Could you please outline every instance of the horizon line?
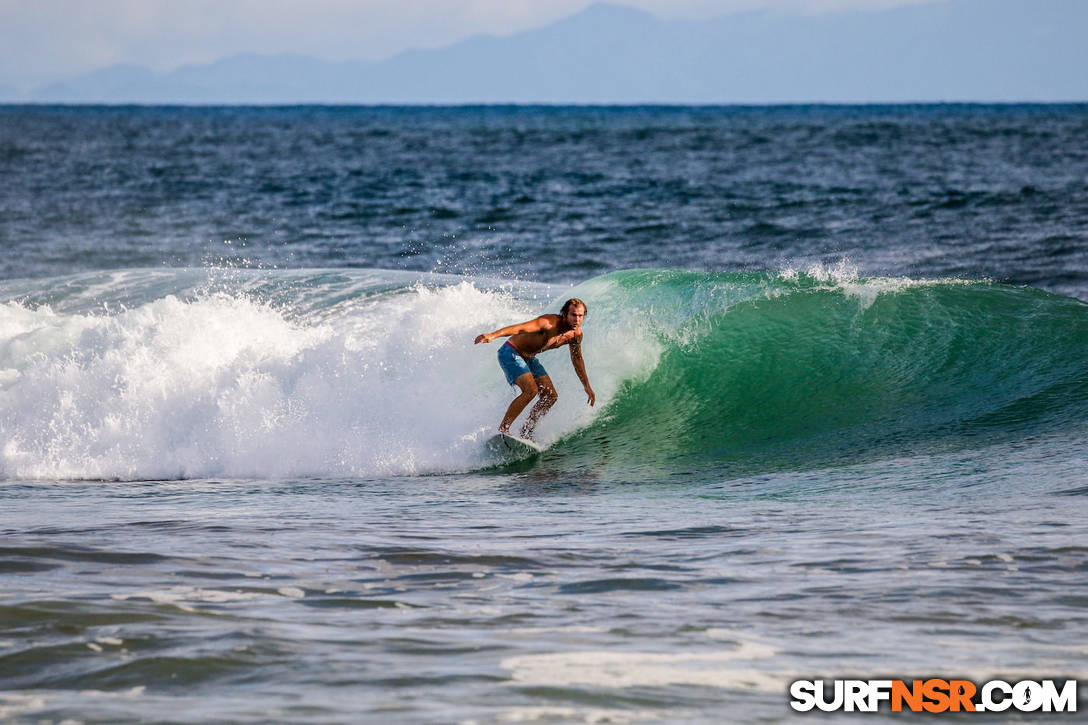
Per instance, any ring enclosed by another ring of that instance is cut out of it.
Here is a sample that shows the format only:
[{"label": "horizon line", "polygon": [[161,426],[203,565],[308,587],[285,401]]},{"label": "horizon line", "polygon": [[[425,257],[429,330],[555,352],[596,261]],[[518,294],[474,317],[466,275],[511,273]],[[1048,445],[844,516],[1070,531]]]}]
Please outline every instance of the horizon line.
[{"label": "horizon line", "polygon": [[210,103],[198,102],[127,102],[81,101],[56,102],[44,101],[0,101],[0,108],[25,107],[50,108],[261,108],[275,109],[306,108],[567,108],[758,108],[781,107],[814,107],[963,106],[1069,106],[1088,105],[1087,98],[1077,100],[937,100],[856,101],[772,101],[756,102],[734,101],[712,102],[668,102],[648,101],[626,102],[558,102],[554,101],[524,102],[334,102],[327,101]]}]

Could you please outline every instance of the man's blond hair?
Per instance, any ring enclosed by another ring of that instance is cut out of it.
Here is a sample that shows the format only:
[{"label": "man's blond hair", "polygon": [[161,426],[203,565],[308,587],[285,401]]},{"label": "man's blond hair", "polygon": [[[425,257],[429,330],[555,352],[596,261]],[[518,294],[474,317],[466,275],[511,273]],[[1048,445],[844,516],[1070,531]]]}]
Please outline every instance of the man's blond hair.
[{"label": "man's blond hair", "polygon": [[580,306],[587,315],[588,313],[588,307],[581,299],[575,298],[569,298],[563,305],[560,312],[560,316],[565,316],[572,305]]}]

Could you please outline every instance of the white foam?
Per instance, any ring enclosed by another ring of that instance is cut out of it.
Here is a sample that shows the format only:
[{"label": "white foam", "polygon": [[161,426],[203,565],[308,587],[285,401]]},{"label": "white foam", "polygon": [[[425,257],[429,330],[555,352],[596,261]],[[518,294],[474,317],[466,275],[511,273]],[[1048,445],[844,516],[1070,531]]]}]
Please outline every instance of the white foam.
[{"label": "white foam", "polygon": [[79,691],[80,695],[106,699],[112,699],[135,698],[144,695],[146,691],[146,686],[138,685],[127,690],[113,691],[105,691],[89,689]]},{"label": "white foam", "polygon": [[201,603],[222,604],[255,599],[263,595],[256,592],[248,592],[207,589],[189,586],[176,586],[166,590],[146,590],[129,593],[111,595],[112,599],[122,601],[133,599],[146,599],[156,604],[165,604],[175,606],[185,611],[196,611],[192,603]]},{"label": "white foam", "polygon": [[770,692],[782,690],[787,682],[783,676],[751,667],[721,666],[735,663],[739,660],[755,660],[773,657],[778,651],[775,647],[743,641],[735,650],[676,654],[643,652],[597,651],[563,652],[512,657],[502,661],[501,666],[512,671],[512,678],[520,683],[551,687],[582,686],[609,688],[656,687],[675,685],[689,685]]},{"label": "white foam", "polygon": [[[306,314],[257,302],[244,295],[212,294],[191,299],[168,296],[108,314],[59,314],[46,307],[30,309],[14,303],[0,305],[0,477],[30,479],[162,479],[206,477],[279,477],[303,475],[394,475],[469,470],[486,463],[483,441],[493,432],[512,396],[495,361],[497,344],[473,345],[474,336],[549,311],[547,301],[521,299],[508,292],[486,291],[466,282],[442,287],[419,286],[350,299]],[[545,444],[591,421],[626,379],[653,365],[655,351],[624,344],[624,330],[590,321],[583,349],[599,407],[589,409],[564,350],[543,356],[562,398],[537,432]]]},{"label": "white foam", "polygon": [[0,693],[0,719],[6,719],[41,711],[46,707],[47,699],[42,695],[8,692],[10,693]]},{"label": "white foam", "polygon": [[528,572],[520,572],[513,574],[501,574],[495,575],[499,578],[506,579],[521,583],[525,583],[533,581],[534,575]]},{"label": "white foam", "polygon": [[[914,279],[903,277],[863,277],[858,267],[844,259],[833,265],[818,263],[812,264],[807,267],[804,274],[819,284],[818,289],[834,290],[857,300],[863,309],[868,309],[881,294],[892,294],[906,289],[939,285],[966,285],[976,283],[968,280],[950,278],[932,279]],[[778,272],[778,278],[783,281],[797,282],[802,274],[792,266]]]},{"label": "white foam", "polygon": [[282,587],[277,590],[280,595],[289,598],[303,598],[306,596],[304,590],[296,587]]}]

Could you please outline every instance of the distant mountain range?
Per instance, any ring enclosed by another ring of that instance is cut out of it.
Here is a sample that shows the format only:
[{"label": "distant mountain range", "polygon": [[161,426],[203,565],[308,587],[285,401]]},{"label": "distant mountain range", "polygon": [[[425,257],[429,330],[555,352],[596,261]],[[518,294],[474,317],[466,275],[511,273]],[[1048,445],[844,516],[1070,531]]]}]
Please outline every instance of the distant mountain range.
[{"label": "distant mountain range", "polygon": [[735,14],[708,21],[667,21],[626,6],[599,4],[550,25],[505,37],[479,36],[442,49],[408,51],[383,61],[331,62],[298,55],[241,55],[163,73],[123,64],[41,87],[17,100],[14,89],[6,89],[8,100],[53,103],[230,104],[358,103],[427,104],[496,103],[730,103],[978,101],[1088,101],[1088,3],[1081,0],[952,0],[877,11],[857,11],[804,16],[759,12]]}]

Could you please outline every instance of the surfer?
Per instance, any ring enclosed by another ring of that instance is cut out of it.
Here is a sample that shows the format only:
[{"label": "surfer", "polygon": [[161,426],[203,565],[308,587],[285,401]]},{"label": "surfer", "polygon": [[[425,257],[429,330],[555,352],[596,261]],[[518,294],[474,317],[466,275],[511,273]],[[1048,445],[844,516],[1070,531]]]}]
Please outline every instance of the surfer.
[{"label": "surfer", "polygon": [[558,394],[547,372],[536,357],[538,353],[568,345],[572,365],[584,388],[591,406],[595,404],[595,395],[589,383],[581,351],[582,332],[581,325],[587,310],[585,303],[573,297],[564,303],[559,314],[546,314],[529,321],[477,336],[474,344],[488,343],[499,337],[511,336],[498,351],[498,361],[509,383],[518,387],[521,392],[511,403],[499,427],[500,433],[509,434],[511,425],[528,404],[539,395],[521,430],[522,437],[531,440],[536,425],[557,400]]}]

